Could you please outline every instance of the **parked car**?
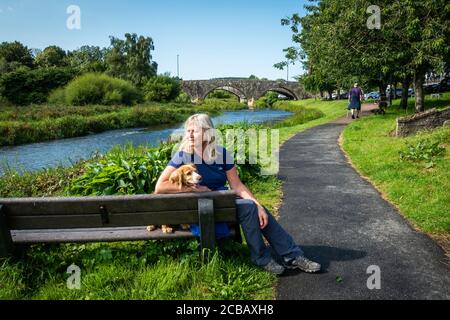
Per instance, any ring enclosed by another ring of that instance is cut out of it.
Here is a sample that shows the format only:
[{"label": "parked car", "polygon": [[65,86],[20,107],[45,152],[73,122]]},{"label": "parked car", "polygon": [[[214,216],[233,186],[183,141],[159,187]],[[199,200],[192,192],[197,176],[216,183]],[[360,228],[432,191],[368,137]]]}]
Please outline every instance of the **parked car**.
[{"label": "parked car", "polygon": [[450,77],[446,77],[448,78],[444,78],[439,84],[439,92],[445,92],[450,91]]},{"label": "parked car", "polygon": [[365,98],[366,100],[371,99],[378,100],[380,97],[380,93],[378,92],[371,92],[366,94],[365,93]]},{"label": "parked car", "polygon": [[408,90],[408,96],[411,97],[415,96],[415,94],[414,89],[410,88]]},{"label": "parked car", "polygon": [[431,84],[423,87],[423,90],[425,94],[437,93],[440,92],[440,84]]},{"label": "parked car", "polygon": [[340,98],[343,99],[348,99],[348,94],[350,93],[346,92],[345,93],[341,93]]}]

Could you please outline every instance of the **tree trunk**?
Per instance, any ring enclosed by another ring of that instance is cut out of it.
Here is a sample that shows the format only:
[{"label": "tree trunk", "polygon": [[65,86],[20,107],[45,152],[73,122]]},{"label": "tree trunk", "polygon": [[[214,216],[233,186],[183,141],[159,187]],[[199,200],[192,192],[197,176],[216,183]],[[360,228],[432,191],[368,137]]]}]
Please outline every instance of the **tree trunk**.
[{"label": "tree trunk", "polygon": [[379,91],[381,96],[382,95],[386,96],[386,85],[382,82],[380,82],[379,87]]},{"label": "tree trunk", "polygon": [[329,100],[332,100],[332,90],[328,90]]},{"label": "tree trunk", "polygon": [[422,68],[418,68],[415,73],[414,81],[415,95],[415,111],[416,113],[423,112],[424,110],[424,96],[423,85],[425,73]]},{"label": "tree trunk", "polygon": [[341,91],[339,88],[337,91],[337,100],[340,100],[341,98]]},{"label": "tree trunk", "polygon": [[402,82],[402,95],[400,104],[401,108],[406,110],[407,109],[408,99],[408,92],[411,80],[410,80],[409,76],[408,76],[404,78]]}]

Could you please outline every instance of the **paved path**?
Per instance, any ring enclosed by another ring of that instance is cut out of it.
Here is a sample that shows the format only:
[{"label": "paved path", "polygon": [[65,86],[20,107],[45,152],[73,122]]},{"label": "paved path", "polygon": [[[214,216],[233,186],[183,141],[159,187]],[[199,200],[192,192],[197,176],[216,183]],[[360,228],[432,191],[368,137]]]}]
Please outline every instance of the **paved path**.
[{"label": "paved path", "polygon": [[[277,290],[277,299],[450,299],[450,269],[442,249],[426,235],[416,232],[400,215],[396,209],[383,199],[379,194],[368,182],[361,178],[347,162],[337,142],[340,134],[349,120],[343,119],[335,122],[310,129],[295,136],[283,145],[280,152],[280,178],[283,182],[283,203],[280,209],[280,222],[303,248],[307,256],[323,265],[323,273],[311,274],[291,270],[279,279]],[[371,274],[367,274],[367,268],[372,265],[377,265],[380,269],[381,289],[368,290],[367,281]]]}]

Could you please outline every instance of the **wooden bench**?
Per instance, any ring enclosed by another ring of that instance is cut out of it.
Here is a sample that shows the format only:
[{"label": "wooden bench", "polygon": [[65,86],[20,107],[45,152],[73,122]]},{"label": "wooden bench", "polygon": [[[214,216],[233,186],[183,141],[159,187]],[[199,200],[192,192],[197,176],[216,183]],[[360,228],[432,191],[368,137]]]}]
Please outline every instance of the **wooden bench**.
[{"label": "wooden bench", "polygon": [[236,217],[236,194],[232,191],[217,191],[202,193],[184,193],[176,194],[88,197],[42,198],[0,198],[0,257],[6,257],[13,254],[16,245],[23,244],[50,243],[107,242],[190,238],[194,237],[190,231],[177,231],[172,234],[163,234],[160,229],[151,232],[147,231],[146,226],[168,224],[174,225],[183,224],[199,224],[201,232],[200,241],[202,249],[215,249],[215,222],[228,222],[233,228],[232,233],[237,241],[242,241]]},{"label": "wooden bench", "polygon": [[434,93],[430,94],[430,96],[431,99],[435,98],[440,99],[442,95],[439,93]]}]

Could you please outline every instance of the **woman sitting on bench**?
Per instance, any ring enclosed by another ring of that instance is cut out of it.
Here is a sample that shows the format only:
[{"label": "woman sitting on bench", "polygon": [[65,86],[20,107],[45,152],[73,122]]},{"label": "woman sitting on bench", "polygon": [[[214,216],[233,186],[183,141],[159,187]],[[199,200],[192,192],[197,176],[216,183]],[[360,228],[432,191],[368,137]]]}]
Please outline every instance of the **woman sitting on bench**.
[{"label": "woman sitting on bench", "polygon": [[[251,255],[252,262],[268,271],[279,275],[283,273],[286,268],[293,269],[297,268],[306,272],[316,272],[320,271],[320,265],[306,258],[301,249],[273,217],[267,209],[258,202],[248,188],[241,182],[236,169],[232,155],[223,147],[217,145],[214,126],[208,115],[204,114],[197,114],[190,117],[185,124],[185,133],[179,149],[161,175],[155,187],[155,193],[202,192],[222,190],[227,190],[226,181],[239,197],[236,202],[238,220],[242,227]],[[183,164],[196,164],[198,172],[202,177],[200,184],[194,187],[183,187],[180,191],[179,187],[169,181],[170,175]],[[270,250],[264,243],[263,235],[283,262],[282,266],[272,258]],[[227,235],[227,226],[219,223],[215,230],[217,235]]]}]

